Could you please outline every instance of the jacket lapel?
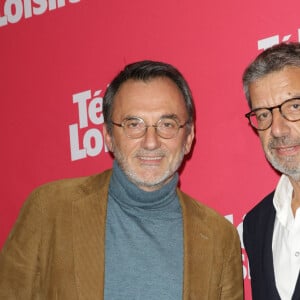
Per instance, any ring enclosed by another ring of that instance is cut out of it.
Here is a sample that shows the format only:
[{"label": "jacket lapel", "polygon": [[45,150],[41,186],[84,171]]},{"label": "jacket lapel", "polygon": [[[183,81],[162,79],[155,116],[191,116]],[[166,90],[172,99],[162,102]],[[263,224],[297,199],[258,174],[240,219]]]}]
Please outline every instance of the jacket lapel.
[{"label": "jacket lapel", "polygon": [[74,199],[72,208],[73,230],[74,263],[75,273],[75,279],[78,292],[78,299],[83,300],[83,299],[90,300],[96,299],[99,300],[103,299],[104,283],[104,261],[105,225],[107,202],[108,189],[110,176],[111,172],[108,171],[103,175],[91,177],[87,183],[82,187],[78,195],[74,195]]},{"label": "jacket lapel", "polygon": [[[78,295],[78,300],[103,300],[104,296],[104,283],[105,229],[108,189],[111,171],[109,171],[104,174],[91,177],[89,180],[74,197],[72,209],[74,258],[75,278]],[[184,267],[183,300],[198,299],[200,294],[203,299],[208,298],[208,290],[212,261],[212,256],[214,244],[209,224],[206,224],[206,215],[200,210],[194,207],[195,203],[192,201],[185,201],[185,197],[183,193],[178,190],[178,196],[181,204],[183,217],[184,251]],[[200,269],[206,272],[199,272]]]},{"label": "jacket lapel", "polygon": [[[205,215],[193,206],[193,202],[183,200],[184,196],[179,190],[178,192],[179,199],[182,207],[184,232],[184,273],[183,296],[183,300],[192,299],[198,299],[200,294],[202,299],[208,298],[208,291],[209,281],[211,278],[209,272],[211,272],[212,260],[212,255],[209,254],[213,252],[213,240],[211,237],[210,225],[205,224]],[[204,272],[200,270],[206,270]]]}]

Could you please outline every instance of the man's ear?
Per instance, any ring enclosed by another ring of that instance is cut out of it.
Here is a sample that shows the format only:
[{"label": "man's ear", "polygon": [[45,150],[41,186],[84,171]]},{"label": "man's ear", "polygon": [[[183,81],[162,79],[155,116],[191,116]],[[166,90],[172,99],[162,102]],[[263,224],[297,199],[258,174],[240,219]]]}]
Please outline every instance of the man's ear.
[{"label": "man's ear", "polygon": [[103,133],[104,141],[106,145],[110,152],[113,152],[113,149],[112,136],[108,133],[107,126],[104,122],[103,127]]},{"label": "man's ear", "polygon": [[185,146],[185,154],[188,154],[190,151],[193,143],[194,137],[194,124],[190,125],[190,130],[188,134],[187,134]]}]

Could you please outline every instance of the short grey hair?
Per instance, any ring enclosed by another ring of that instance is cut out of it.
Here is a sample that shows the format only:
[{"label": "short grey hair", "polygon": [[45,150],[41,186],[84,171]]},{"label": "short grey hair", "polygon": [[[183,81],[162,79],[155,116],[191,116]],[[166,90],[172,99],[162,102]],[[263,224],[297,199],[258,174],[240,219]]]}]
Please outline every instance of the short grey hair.
[{"label": "short grey hair", "polygon": [[282,70],[287,66],[292,66],[300,68],[300,43],[296,42],[289,43],[281,43],[277,45],[271,47],[265,50],[257,56],[253,62],[245,69],[242,79],[243,83],[243,89],[250,108],[252,108],[251,99],[249,91],[249,85],[259,79],[271,73]]}]

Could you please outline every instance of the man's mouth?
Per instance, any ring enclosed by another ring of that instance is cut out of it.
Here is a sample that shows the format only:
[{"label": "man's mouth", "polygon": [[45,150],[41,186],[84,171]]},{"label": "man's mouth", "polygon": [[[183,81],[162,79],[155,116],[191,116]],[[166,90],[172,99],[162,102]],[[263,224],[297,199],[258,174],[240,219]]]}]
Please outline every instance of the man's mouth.
[{"label": "man's mouth", "polygon": [[145,160],[159,160],[163,157],[150,157],[146,156],[148,157],[140,157],[140,159]]},{"label": "man's mouth", "polygon": [[141,164],[153,166],[156,166],[160,164],[163,158],[163,156],[138,156],[139,161],[140,159]]},{"label": "man's mouth", "polygon": [[280,155],[294,155],[299,152],[300,148],[300,146],[296,145],[294,146],[284,146],[274,147],[273,149]]}]

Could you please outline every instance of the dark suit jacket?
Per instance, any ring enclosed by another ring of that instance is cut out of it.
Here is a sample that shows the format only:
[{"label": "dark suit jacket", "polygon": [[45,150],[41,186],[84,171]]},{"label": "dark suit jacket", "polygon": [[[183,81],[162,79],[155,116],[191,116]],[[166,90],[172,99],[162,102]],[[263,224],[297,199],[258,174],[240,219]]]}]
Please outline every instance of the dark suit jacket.
[{"label": "dark suit jacket", "polygon": [[[245,248],[249,259],[251,280],[252,294],[252,300],[281,300],[276,287],[273,263],[272,242],[274,225],[276,213],[273,202],[274,191],[266,197],[247,214],[243,223],[243,239]],[[292,300],[300,300],[300,282],[298,277],[296,286]]]},{"label": "dark suit jacket", "polygon": [[[107,171],[102,174],[83,178],[62,180],[42,186],[33,192],[26,202],[16,223],[0,255],[0,300],[7,300],[103,300],[105,245],[104,245],[107,199],[111,171]],[[243,284],[240,243],[236,229],[223,217],[178,190],[178,196],[182,207],[184,238],[184,265],[183,300],[218,300],[243,300]]]}]

